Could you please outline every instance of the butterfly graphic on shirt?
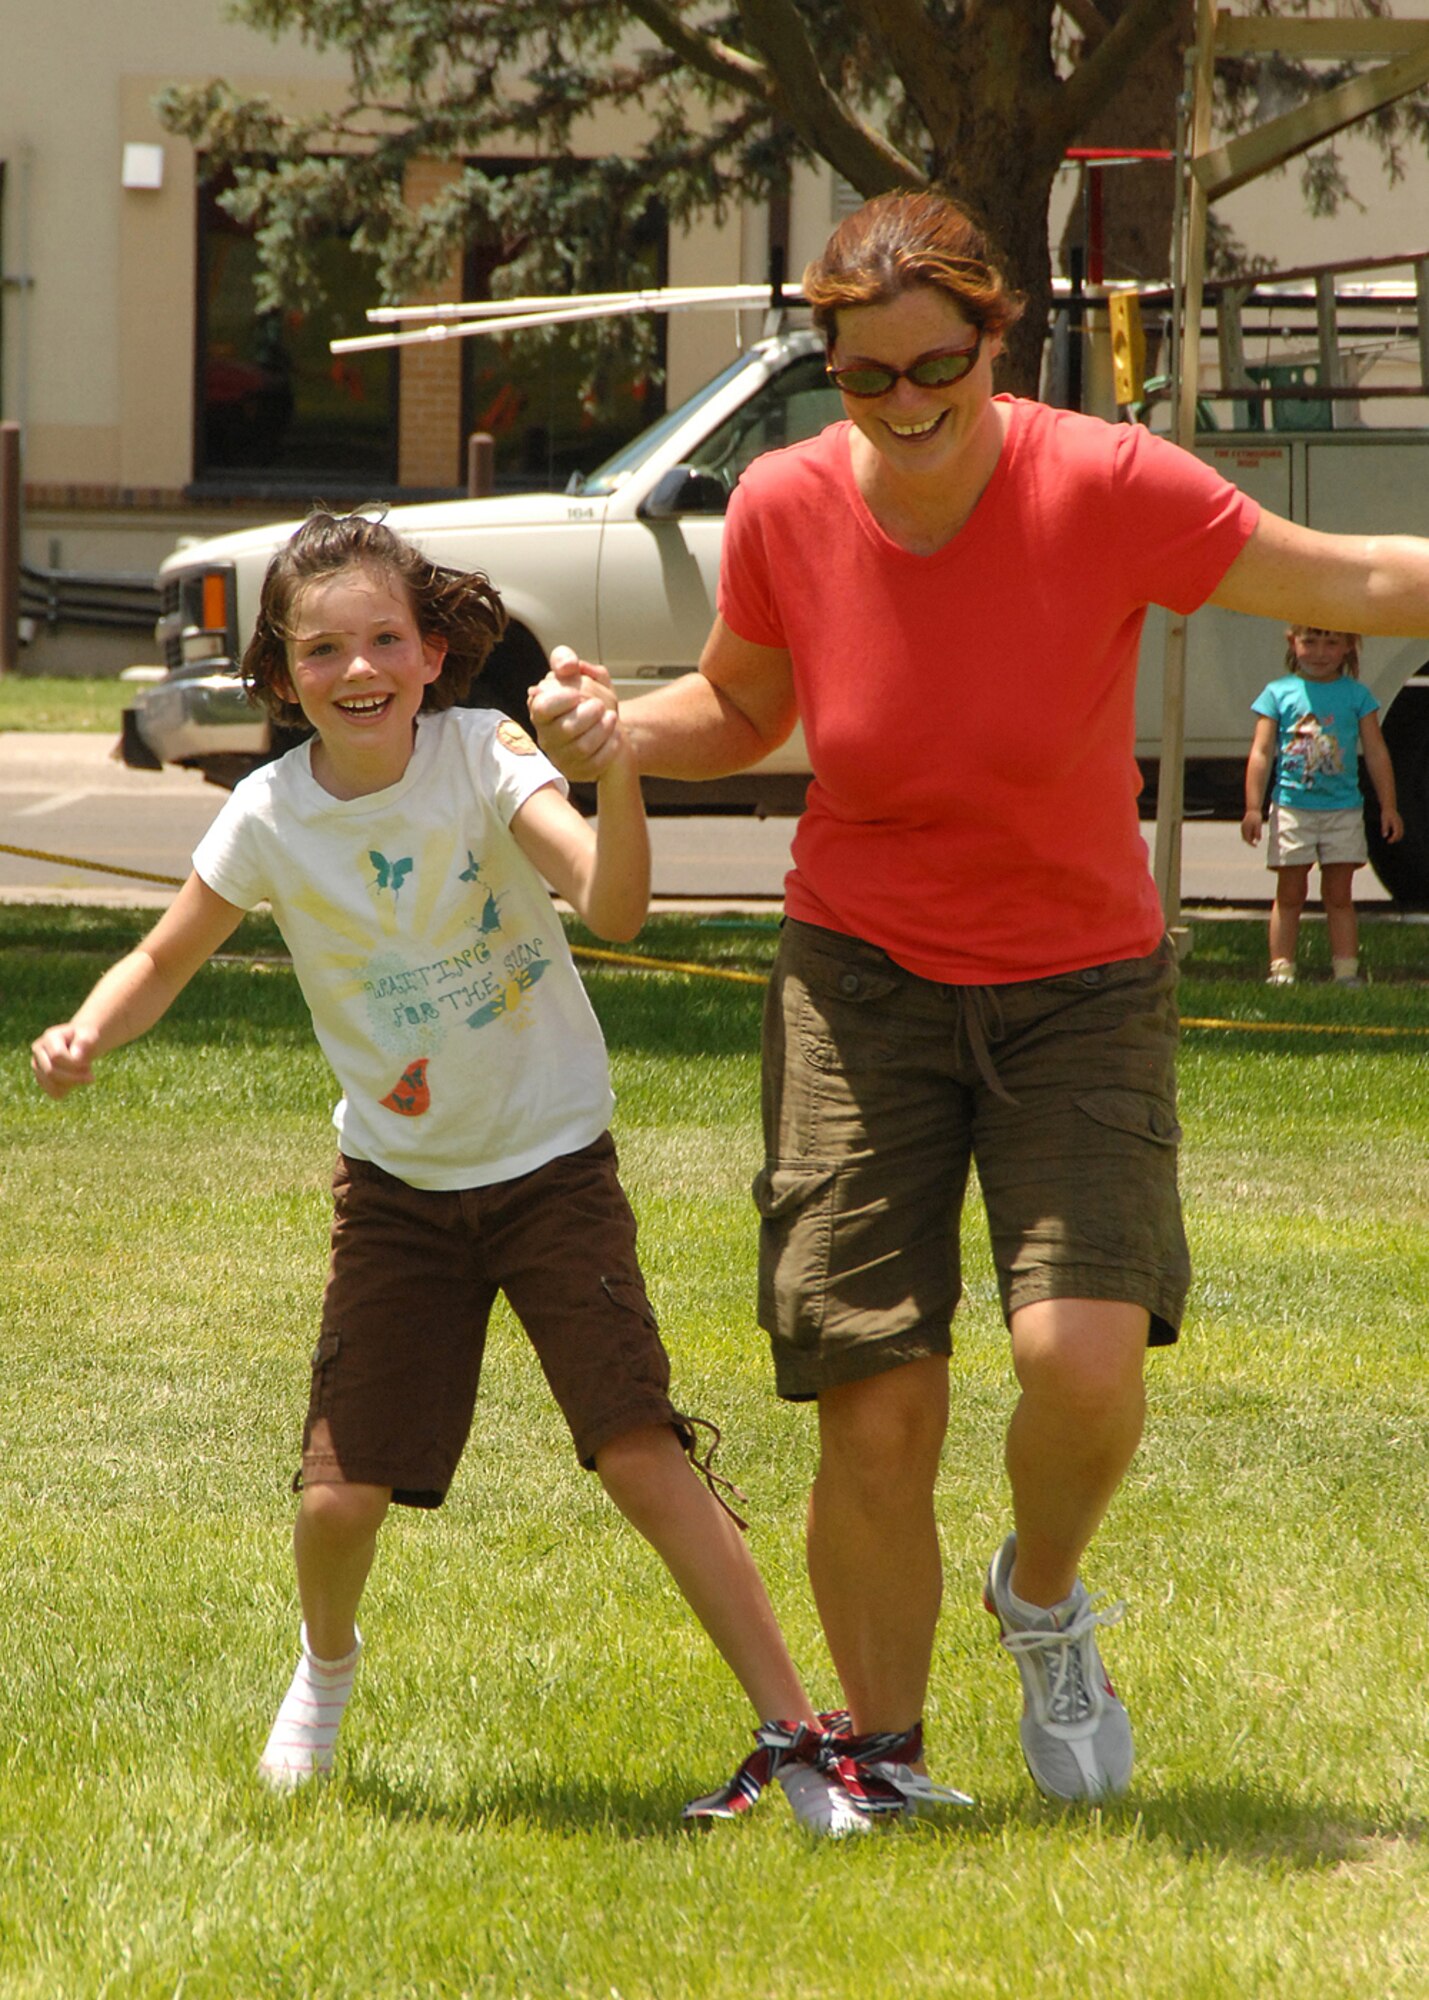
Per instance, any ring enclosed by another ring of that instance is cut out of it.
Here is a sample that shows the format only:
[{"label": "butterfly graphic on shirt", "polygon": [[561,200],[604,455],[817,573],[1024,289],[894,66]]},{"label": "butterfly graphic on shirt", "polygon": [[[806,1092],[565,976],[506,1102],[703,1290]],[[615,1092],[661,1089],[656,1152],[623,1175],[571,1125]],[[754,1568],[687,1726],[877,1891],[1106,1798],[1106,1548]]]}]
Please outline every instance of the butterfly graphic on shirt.
[{"label": "butterfly graphic on shirt", "polygon": [[390,860],[377,849],[368,850],[368,858],[376,872],[375,886],[380,893],[390,889],[395,899],[400,892],[403,882],[412,870],[413,862],[411,856]]},{"label": "butterfly graphic on shirt", "polygon": [[428,1057],[422,1057],[409,1064],[391,1091],[379,1101],[383,1106],[402,1116],[417,1117],[426,1113],[431,1105],[431,1094],[427,1079]]},{"label": "butterfly graphic on shirt", "polygon": [[[488,936],[501,928],[499,911],[501,898],[492,890],[488,888],[481,915],[477,923],[477,929],[482,936]],[[482,882],[482,865],[468,847],[467,852],[467,867],[460,872],[458,878],[462,882],[480,886]]]},{"label": "butterfly graphic on shirt", "polygon": [[466,1024],[474,1029],[490,1025],[497,1020],[516,1013],[527,995],[549,967],[550,961],[535,958],[516,971],[492,1000],[468,1016]]}]

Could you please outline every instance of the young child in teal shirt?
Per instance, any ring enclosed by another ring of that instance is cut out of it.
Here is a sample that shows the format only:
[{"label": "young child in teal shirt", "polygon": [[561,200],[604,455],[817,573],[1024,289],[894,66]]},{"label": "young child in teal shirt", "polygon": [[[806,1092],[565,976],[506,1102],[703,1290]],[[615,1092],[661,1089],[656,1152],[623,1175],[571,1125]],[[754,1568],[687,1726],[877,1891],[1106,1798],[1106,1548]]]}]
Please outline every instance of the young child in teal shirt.
[{"label": "young child in teal shirt", "polygon": [[1278,878],[1269,926],[1270,985],[1293,984],[1298,933],[1312,867],[1319,865],[1321,895],[1328,923],[1334,983],[1360,986],[1356,916],[1352,898],[1353,873],[1368,859],[1358,761],[1363,754],[1375,790],[1384,838],[1391,843],[1403,837],[1393,770],[1377,714],[1378,700],[1358,680],[1358,636],[1351,633],[1294,625],[1287,629],[1286,672],[1265,688],[1251,706],[1258,719],[1247,765],[1242,838],[1252,846],[1260,841],[1267,781],[1275,768],[1267,862]]}]

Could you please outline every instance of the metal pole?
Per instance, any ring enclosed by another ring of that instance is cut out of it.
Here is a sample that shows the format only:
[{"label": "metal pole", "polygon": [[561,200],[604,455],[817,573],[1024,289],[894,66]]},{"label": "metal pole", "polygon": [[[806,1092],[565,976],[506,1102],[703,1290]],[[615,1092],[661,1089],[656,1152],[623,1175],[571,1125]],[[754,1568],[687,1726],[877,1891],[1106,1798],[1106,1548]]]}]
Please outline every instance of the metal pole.
[{"label": "metal pole", "polygon": [[486,497],[493,493],[495,484],[494,436],[486,432],[473,432],[468,436],[467,453],[467,490],[469,498]]},{"label": "metal pole", "polygon": [[1075,411],[1082,410],[1084,390],[1084,351],[1086,294],[1084,289],[1085,251],[1083,246],[1074,245],[1069,252],[1070,290],[1068,300],[1067,407]]},{"label": "metal pole", "polygon": [[[1197,30],[1188,136],[1181,168],[1187,174],[1186,241],[1177,361],[1176,441],[1187,450],[1194,450],[1199,382],[1200,330],[1204,283],[1207,204],[1205,193],[1194,173],[1194,163],[1209,141],[1214,58],[1215,15],[1212,0],[1198,0]],[[1168,621],[1163,679],[1154,876],[1167,930],[1175,936],[1181,932],[1181,861],[1184,778],[1186,619],[1172,614]]]},{"label": "metal pole", "polygon": [[21,463],[20,456],[21,431],[18,422],[6,421],[0,424],[0,674],[16,673],[19,664]]}]

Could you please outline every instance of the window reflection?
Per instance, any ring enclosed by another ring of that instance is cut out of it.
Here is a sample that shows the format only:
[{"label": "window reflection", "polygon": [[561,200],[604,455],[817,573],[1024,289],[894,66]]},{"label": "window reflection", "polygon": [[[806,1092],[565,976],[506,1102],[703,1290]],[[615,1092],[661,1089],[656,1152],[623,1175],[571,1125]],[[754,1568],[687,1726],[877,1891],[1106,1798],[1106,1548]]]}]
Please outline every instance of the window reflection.
[{"label": "window reflection", "polygon": [[[591,333],[562,329],[505,340],[483,334],[464,340],[464,428],[488,433],[495,442],[495,483],[499,490],[564,491],[573,473],[589,473],[664,413],[665,320],[655,319],[652,363],[642,367],[618,356],[592,364]],[[636,234],[636,241],[609,288],[650,289],[666,283],[668,230],[663,210],[652,202]],[[525,241],[506,242],[493,235],[473,244],[468,254],[464,296],[473,301],[491,299],[493,275],[522,252]],[[527,171],[533,163],[481,161],[487,175]]]},{"label": "window reflection", "polygon": [[238,223],[218,205],[226,180],[214,176],[199,189],[198,403],[195,453],[197,478],[374,488],[391,486],[396,476],[395,365],[389,353],[334,357],[328,350],[328,340],[360,323],[378,292],[372,266],[336,234],[319,246],[316,258],[326,298],[319,307],[259,313],[256,308],[257,251],[251,228]]}]

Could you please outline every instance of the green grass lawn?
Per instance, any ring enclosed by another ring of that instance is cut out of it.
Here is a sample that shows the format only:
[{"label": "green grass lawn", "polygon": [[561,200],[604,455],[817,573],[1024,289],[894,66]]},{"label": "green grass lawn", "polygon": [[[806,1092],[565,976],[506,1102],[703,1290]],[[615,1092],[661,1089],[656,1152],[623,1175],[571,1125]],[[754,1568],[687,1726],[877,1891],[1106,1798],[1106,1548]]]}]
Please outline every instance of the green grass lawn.
[{"label": "green grass lawn", "polygon": [[[367,1648],[332,1787],[285,1801],[264,1794],[252,1770],[296,1649],[289,1491],[325,1254],[332,1087],[270,925],[250,919],[149,1040],[109,1060],[96,1088],[55,1107],[28,1082],[24,1049],[147,921],[123,912],[0,908],[0,1004],[7,1036],[0,1177],[5,1370],[0,1377],[0,1995],[5,2000],[407,2000],[407,1996],[557,1996],[562,2000],[962,1995],[1063,2000],[1308,2000],[1429,1995],[1429,1295],[1429,1037],[1326,1034],[1322,1028],[1426,1026],[1423,930],[1366,929],[1378,982],[1364,993],[1261,987],[1262,926],[1199,929],[1182,1000],[1187,1017],[1272,1025],[1188,1030],[1182,1066],[1186,1202],[1197,1276],[1185,1339],[1152,1359],[1147,1444],[1089,1561],[1087,1581],[1129,1601],[1106,1652],[1138,1726],[1135,1793],[1101,1812],[1060,1811],[1036,1798],[1016,1746],[1017,1680],[978,1604],[981,1570],[1007,1522],[1000,1446],[1012,1390],[984,1234],[973,1220],[953,1368],[955,1413],[938,1494],[949,1583],[927,1717],[935,1774],[976,1794],[974,1807],[832,1847],[802,1837],[776,1794],[746,1824],[684,1832],[678,1806],[734,1768],[749,1718],[652,1558],[579,1469],[517,1329],[498,1322],[472,1446],[446,1509],[388,1527],[362,1617]],[[725,1468],[749,1494],[753,1545],[814,1692],[835,1694],[802,1571],[800,1518],[814,1453],[811,1413],[777,1404],[751,1313],[758,986],[587,968],[614,1058],[621,1151],[682,1400],[726,1425]],[[773,947],[772,923],[657,921],[638,950],[757,971]]]},{"label": "green grass lawn", "polygon": [[123,707],[132,704],[136,689],[114,677],[91,679],[16,674],[0,676],[0,731],[64,731],[118,733]]}]

